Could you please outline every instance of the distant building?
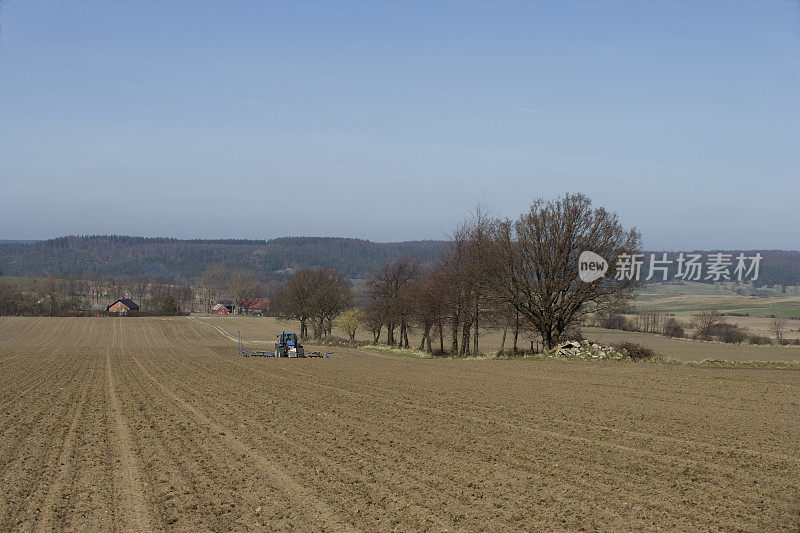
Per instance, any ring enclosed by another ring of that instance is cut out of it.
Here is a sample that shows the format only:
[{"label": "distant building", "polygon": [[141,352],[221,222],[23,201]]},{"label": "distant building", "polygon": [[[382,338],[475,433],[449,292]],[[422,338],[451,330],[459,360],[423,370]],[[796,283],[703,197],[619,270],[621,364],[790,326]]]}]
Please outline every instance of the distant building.
[{"label": "distant building", "polygon": [[117,300],[111,304],[106,307],[106,311],[110,313],[116,313],[122,315],[137,311],[141,308],[136,303],[131,300],[126,298],[122,298]]},{"label": "distant building", "polygon": [[270,306],[270,300],[267,298],[242,298],[239,303],[239,313],[248,315],[261,316],[265,315],[268,313]]},{"label": "distant building", "polygon": [[217,315],[229,315],[232,311],[232,307],[227,306],[221,303],[217,303],[211,307],[211,313]]}]

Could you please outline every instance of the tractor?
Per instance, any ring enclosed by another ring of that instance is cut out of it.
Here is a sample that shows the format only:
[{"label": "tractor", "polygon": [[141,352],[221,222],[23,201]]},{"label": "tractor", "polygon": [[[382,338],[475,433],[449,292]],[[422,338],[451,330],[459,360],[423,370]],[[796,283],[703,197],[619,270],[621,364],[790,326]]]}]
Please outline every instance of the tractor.
[{"label": "tractor", "polygon": [[297,357],[305,357],[304,349],[299,342],[296,334],[284,332],[277,336],[278,340],[275,344],[275,348],[274,352],[276,357],[288,357],[292,358]]}]

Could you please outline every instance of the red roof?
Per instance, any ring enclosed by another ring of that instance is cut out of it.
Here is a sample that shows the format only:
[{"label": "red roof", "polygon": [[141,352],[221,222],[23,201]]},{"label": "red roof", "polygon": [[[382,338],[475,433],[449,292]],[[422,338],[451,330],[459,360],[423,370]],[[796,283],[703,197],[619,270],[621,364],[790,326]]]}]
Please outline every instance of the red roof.
[{"label": "red roof", "polygon": [[240,300],[239,309],[264,310],[269,310],[270,300],[267,298],[244,298]]}]

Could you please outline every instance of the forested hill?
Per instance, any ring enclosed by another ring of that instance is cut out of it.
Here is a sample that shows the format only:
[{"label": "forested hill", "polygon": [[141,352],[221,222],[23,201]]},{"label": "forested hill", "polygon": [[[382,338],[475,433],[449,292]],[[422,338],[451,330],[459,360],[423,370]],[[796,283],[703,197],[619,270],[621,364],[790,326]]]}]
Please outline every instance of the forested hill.
[{"label": "forested hill", "polygon": [[289,268],[320,267],[338,268],[351,278],[366,277],[385,262],[405,256],[417,257],[424,263],[430,263],[441,254],[447,243],[440,241],[420,241],[389,243],[378,243],[357,239],[318,237],[290,237],[268,240],[189,240],[119,236],[70,236],[31,243],[8,242],[0,244],[0,275],[12,276],[81,275],[94,273],[103,276],[162,276],[175,279],[195,277],[211,264],[218,263],[230,269],[248,268],[269,274]]},{"label": "forested hill", "polygon": [[[269,275],[288,269],[311,267],[330,267],[339,269],[351,278],[365,278],[386,262],[405,256],[417,257],[424,264],[430,263],[440,256],[448,244],[444,241],[417,241],[390,243],[379,243],[358,239],[323,237],[290,237],[268,240],[189,240],[117,236],[69,236],[44,241],[28,242],[12,241],[0,242],[0,275],[13,276],[82,275],[93,274],[117,277],[140,276],[162,276],[175,280],[196,277],[211,264],[219,263],[229,269],[248,268]],[[760,251],[763,256],[758,285],[800,285],[800,251]]]}]

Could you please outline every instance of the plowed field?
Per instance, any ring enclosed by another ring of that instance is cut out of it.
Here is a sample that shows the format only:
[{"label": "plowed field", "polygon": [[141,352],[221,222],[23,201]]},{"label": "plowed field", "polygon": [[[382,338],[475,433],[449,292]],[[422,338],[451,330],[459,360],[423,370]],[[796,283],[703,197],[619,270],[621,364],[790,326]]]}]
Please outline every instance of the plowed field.
[{"label": "plowed field", "polygon": [[180,318],[0,318],[0,530],[229,529],[326,530],[382,530],[679,529],[797,530],[800,525],[800,371],[795,369],[719,368],[624,363],[424,360],[339,351],[329,359],[282,360],[238,357],[231,339],[212,322]]}]

